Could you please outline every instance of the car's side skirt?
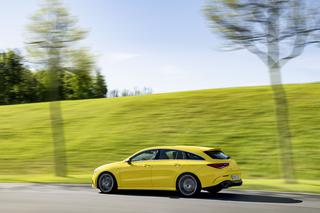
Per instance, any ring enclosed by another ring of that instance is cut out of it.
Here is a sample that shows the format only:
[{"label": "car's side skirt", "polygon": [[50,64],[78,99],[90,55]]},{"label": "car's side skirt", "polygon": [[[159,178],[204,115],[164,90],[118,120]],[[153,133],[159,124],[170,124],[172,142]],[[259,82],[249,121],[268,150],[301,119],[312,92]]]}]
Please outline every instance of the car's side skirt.
[{"label": "car's side skirt", "polygon": [[138,187],[140,188],[136,187],[118,187],[119,190],[157,190],[170,191],[174,191],[177,189],[175,188],[174,188],[169,187],[171,188],[164,187],[166,188],[162,187],[161,188],[159,187]]}]

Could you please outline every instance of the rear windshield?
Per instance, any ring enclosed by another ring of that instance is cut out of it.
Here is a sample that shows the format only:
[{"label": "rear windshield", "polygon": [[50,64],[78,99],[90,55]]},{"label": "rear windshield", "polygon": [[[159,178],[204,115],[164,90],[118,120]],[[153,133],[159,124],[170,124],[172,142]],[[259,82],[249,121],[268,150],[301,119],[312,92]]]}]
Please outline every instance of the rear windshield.
[{"label": "rear windshield", "polygon": [[206,151],[204,152],[212,158],[215,159],[230,159],[230,157],[223,152],[221,151]]}]

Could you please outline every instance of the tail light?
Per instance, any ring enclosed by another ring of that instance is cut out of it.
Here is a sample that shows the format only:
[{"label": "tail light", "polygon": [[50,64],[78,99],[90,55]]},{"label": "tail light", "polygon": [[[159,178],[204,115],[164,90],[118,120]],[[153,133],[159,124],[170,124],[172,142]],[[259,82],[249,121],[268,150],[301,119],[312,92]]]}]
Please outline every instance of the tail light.
[{"label": "tail light", "polygon": [[215,163],[211,164],[207,164],[208,166],[219,169],[225,168],[225,167],[229,166],[229,163]]}]

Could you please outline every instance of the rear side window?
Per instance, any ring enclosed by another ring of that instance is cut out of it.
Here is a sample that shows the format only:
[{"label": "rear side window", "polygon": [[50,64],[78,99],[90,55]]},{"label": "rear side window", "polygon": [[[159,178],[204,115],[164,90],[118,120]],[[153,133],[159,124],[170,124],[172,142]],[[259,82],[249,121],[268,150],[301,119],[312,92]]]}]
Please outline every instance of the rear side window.
[{"label": "rear side window", "polygon": [[212,158],[215,159],[230,159],[230,157],[223,152],[221,151],[206,151],[204,152]]},{"label": "rear side window", "polygon": [[157,159],[162,160],[167,160],[165,159],[173,160],[177,159],[186,160],[204,160],[203,158],[197,155],[187,152],[176,150],[160,150],[160,154],[159,152]]},{"label": "rear side window", "polygon": [[167,160],[177,159],[177,156],[179,151],[173,150],[160,150],[160,151],[159,155],[157,159],[164,160],[169,159]]},{"label": "rear side window", "polygon": [[205,160],[203,158],[197,155],[187,152],[185,152],[185,157],[186,155],[185,159],[196,160]]}]

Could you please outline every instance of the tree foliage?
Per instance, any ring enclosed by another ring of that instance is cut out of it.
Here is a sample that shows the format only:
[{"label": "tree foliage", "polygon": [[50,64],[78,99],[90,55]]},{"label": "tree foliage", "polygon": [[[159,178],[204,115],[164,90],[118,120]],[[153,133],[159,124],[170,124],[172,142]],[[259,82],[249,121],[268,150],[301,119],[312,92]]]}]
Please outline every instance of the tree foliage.
[{"label": "tree foliage", "polygon": [[94,81],[93,93],[95,98],[102,98],[106,97],[107,93],[108,93],[107,86],[106,82],[103,75],[97,69]]},{"label": "tree foliage", "polygon": [[259,1],[253,0],[214,0],[209,2],[205,8],[205,12],[210,22],[212,28],[222,36],[232,43],[227,46],[233,49],[245,49],[257,55],[266,65],[275,64],[281,67],[286,64],[289,60],[301,55],[306,46],[312,44],[320,43],[320,2],[309,0],[263,0]]},{"label": "tree foliage", "polygon": [[120,91],[116,89],[112,90],[109,92],[108,93],[108,97],[115,98],[119,97],[134,96],[140,96],[152,94],[153,92],[152,88],[148,87],[144,87],[141,89],[140,89],[137,87],[136,87],[132,90],[128,89],[124,89]]},{"label": "tree foliage", "polygon": [[10,51],[0,53],[0,104],[13,104],[24,103],[37,102],[42,100],[41,95],[41,87],[40,83],[36,78],[32,72],[26,68],[23,64],[23,59],[21,55],[17,51],[9,50]]},{"label": "tree foliage", "polygon": [[[48,96],[49,90],[49,74],[47,70],[43,69],[31,71],[25,64],[25,58],[17,51],[10,50],[0,53],[0,105],[41,102],[50,100]],[[104,77],[99,71],[93,72],[94,67],[85,65],[88,62],[92,63],[92,58],[84,58],[82,62],[78,61],[79,64],[84,64],[81,66],[75,66],[75,69],[66,70],[61,81],[62,84],[60,94],[61,100],[89,99],[92,98],[102,98],[106,97],[107,91],[107,85]]]},{"label": "tree foliage", "polygon": [[31,18],[31,22],[28,26],[29,35],[26,48],[29,54],[30,59],[48,71],[48,100],[60,100],[64,98],[63,92],[64,90],[63,86],[64,86],[63,82],[66,68],[70,62],[70,56],[75,50],[73,49],[78,41],[84,38],[86,32],[77,26],[77,20],[69,14],[68,10],[65,8],[59,0],[45,0],[38,11],[37,10]]}]

